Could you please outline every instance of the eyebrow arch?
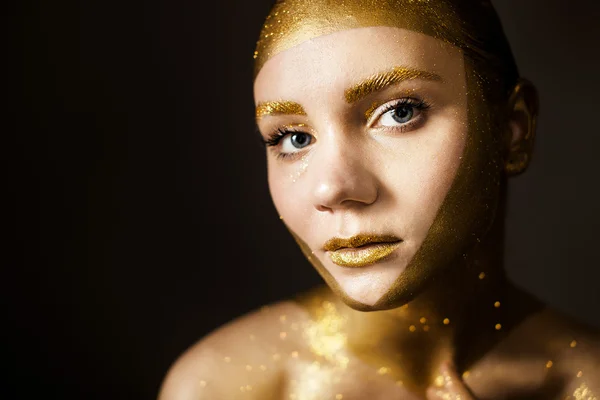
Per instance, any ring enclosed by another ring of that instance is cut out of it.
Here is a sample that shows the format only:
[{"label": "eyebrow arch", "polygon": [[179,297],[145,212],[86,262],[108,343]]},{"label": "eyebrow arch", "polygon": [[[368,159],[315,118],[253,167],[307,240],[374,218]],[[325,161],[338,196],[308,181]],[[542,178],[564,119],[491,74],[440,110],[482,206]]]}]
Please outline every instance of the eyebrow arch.
[{"label": "eyebrow arch", "polygon": [[375,74],[345,90],[344,94],[345,98],[348,103],[354,103],[370,94],[374,92],[379,91],[388,86],[408,80],[419,79],[442,82],[444,81],[441,76],[431,72],[404,67],[396,67],[391,70]]},{"label": "eyebrow arch", "polygon": [[277,114],[300,115],[306,115],[304,108],[298,103],[291,101],[270,101],[266,102],[261,102],[257,105],[256,110],[256,119],[260,119],[265,116],[270,115]]}]

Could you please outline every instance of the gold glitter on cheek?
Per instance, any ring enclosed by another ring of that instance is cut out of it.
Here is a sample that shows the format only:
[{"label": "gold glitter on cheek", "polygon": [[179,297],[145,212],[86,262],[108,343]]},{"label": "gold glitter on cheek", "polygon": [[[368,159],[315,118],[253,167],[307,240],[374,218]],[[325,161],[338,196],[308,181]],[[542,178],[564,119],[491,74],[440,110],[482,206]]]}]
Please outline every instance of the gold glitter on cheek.
[{"label": "gold glitter on cheek", "polygon": [[495,325],[495,329],[497,330],[501,330],[502,326],[502,325],[498,323],[498,324]]},{"label": "gold glitter on cheek", "polygon": [[414,332],[416,331],[416,327],[414,325],[410,325],[409,330],[410,332]]},{"label": "gold glitter on cheek", "polygon": [[578,341],[574,340],[570,343],[570,346],[571,348],[575,348],[577,346],[577,342]]},{"label": "gold glitter on cheek", "polygon": [[546,368],[550,369],[553,365],[553,361],[549,360],[546,364]]},{"label": "gold glitter on cheek", "polygon": [[377,372],[378,372],[379,375],[384,375],[389,373],[389,368],[385,367],[380,367],[382,368],[379,368]]},{"label": "gold glitter on cheek", "polygon": [[200,386],[202,387],[206,387],[207,384],[206,381],[202,380],[200,382]]},{"label": "gold glitter on cheek", "polygon": [[496,308],[499,308],[501,305],[502,304],[498,301],[497,300],[494,304],[495,309]]},{"label": "gold glitter on cheek", "polygon": [[579,378],[583,376],[583,372],[581,371],[580,370],[577,374],[577,378]]},{"label": "gold glitter on cheek", "polygon": [[486,275],[485,272],[481,272],[479,275],[479,279],[482,280],[484,279]]},{"label": "gold glitter on cheek", "polygon": [[287,333],[285,332],[280,332],[279,336],[281,340],[282,340],[286,339],[287,335]]},{"label": "gold glitter on cheek", "polygon": [[427,320],[425,317],[421,317],[419,321],[420,321],[421,324],[425,324],[427,321]]},{"label": "gold glitter on cheek", "polygon": [[336,394],[335,398],[337,399],[335,400],[341,400],[343,399],[343,395],[341,394]]},{"label": "gold glitter on cheek", "polygon": [[227,363],[231,362],[231,358],[227,356],[225,358],[224,356],[224,361]]},{"label": "gold glitter on cheek", "polygon": [[447,318],[446,318],[443,320],[443,324],[446,325],[450,324],[450,320]]},{"label": "gold glitter on cheek", "polygon": [[298,168],[295,172],[291,174],[291,178],[293,183],[294,183],[307,171],[308,167],[308,155],[305,153],[302,157]]},{"label": "gold glitter on cheek", "polygon": [[468,371],[463,372],[462,377],[464,378],[462,379],[466,379],[469,378],[470,374],[470,371],[466,370]]}]

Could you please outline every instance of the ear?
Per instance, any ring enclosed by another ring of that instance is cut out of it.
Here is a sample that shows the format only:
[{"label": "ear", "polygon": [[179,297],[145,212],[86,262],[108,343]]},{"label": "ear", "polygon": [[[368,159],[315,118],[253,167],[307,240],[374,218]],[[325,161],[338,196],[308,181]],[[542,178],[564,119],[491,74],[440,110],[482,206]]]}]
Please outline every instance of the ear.
[{"label": "ear", "polygon": [[509,98],[508,104],[507,123],[505,130],[505,170],[508,176],[515,176],[525,171],[529,164],[531,157],[534,143],[539,105],[537,90],[532,83],[524,79],[519,79],[512,92]]}]

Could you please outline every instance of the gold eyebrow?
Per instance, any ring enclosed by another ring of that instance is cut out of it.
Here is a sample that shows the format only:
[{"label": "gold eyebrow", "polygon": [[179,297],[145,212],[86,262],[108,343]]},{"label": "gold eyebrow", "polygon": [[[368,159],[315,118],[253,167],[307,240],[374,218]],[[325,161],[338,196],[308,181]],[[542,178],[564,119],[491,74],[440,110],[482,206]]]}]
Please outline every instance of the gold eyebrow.
[{"label": "gold eyebrow", "polygon": [[345,98],[348,103],[353,103],[372,93],[380,90],[390,85],[413,79],[420,79],[444,82],[441,76],[431,72],[408,68],[402,67],[396,67],[391,70],[373,75],[346,90],[345,91]]},{"label": "gold eyebrow", "polygon": [[291,101],[270,101],[268,102],[261,102],[257,105],[256,110],[256,118],[259,119],[267,115],[278,114],[305,115],[307,114],[301,105],[295,102]]}]

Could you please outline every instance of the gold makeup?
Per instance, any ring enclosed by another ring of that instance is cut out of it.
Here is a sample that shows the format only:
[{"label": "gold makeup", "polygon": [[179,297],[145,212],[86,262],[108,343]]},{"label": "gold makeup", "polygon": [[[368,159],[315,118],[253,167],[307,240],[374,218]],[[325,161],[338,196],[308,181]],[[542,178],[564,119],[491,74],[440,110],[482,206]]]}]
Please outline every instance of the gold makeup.
[{"label": "gold makeup", "polygon": [[394,252],[399,245],[399,243],[381,243],[359,248],[348,248],[330,252],[328,254],[333,263],[343,267],[358,268],[374,264],[384,259]]},{"label": "gold makeup", "polygon": [[392,254],[402,241],[393,235],[370,235],[360,234],[347,239],[335,238],[331,239],[323,246],[332,261],[339,266],[354,268],[358,268],[370,265],[382,260]]},{"label": "gold makeup", "polygon": [[418,79],[433,81],[443,82],[442,77],[434,73],[405,67],[396,67],[391,70],[375,74],[367,78],[361,82],[347,89],[344,94],[347,102],[352,104],[373,93],[381,90],[391,85],[398,84],[404,81]]},{"label": "gold makeup", "polygon": [[455,44],[455,33],[462,29],[461,22],[452,4],[445,1],[421,0],[335,1],[317,0],[284,0],[276,3],[267,17],[260,34],[254,54],[256,76],[266,61],[278,53],[312,38],[348,29],[372,26],[386,26],[399,27],[423,33]]},{"label": "gold makeup", "polygon": [[278,114],[301,115],[306,115],[304,108],[299,104],[295,102],[291,101],[271,101],[267,102],[262,102],[257,105],[255,113],[256,113],[256,119],[260,119],[265,116],[270,115]]}]

